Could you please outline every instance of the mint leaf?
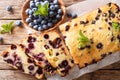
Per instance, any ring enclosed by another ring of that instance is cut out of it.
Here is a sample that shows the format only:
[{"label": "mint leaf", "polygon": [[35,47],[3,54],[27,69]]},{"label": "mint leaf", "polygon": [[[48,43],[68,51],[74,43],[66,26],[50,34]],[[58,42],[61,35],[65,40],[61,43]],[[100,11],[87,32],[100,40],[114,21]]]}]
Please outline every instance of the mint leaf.
[{"label": "mint leaf", "polygon": [[0,29],[0,33],[11,33],[11,32],[13,25],[14,22],[13,21],[11,22],[10,23],[1,25],[2,29],[1,31]]},{"label": "mint leaf", "polygon": [[79,31],[79,35],[78,39],[79,43],[78,48],[84,47],[86,45],[90,42],[88,38],[86,36],[85,37],[81,31]]},{"label": "mint leaf", "polygon": [[120,26],[118,22],[112,22],[112,26],[114,30],[119,31],[120,30]]},{"label": "mint leaf", "polygon": [[41,4],[37,5],[38,9],[38,10],[34,12],[34,15],[37,15],[48,16],[48,13],[49,3],[47,3],[43,5]]}]

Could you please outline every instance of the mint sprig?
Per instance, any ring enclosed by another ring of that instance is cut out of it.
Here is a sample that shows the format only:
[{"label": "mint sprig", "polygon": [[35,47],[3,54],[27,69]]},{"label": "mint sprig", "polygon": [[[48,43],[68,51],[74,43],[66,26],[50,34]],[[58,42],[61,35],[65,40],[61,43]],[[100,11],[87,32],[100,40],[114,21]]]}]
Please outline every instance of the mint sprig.
[{"label": "mint sprig", "polygon": [[120,26],[118,22],[112,22],[112,26],[115,31],[119,31],[120,30]]},{"label": "mint sprig", "polygon": [[84,35],[83,34],[80,30],[79,33],[79,35],[78,39],[79,43],[78,48],[81,48],[87,45],[88,43],[89,45],[89,41],[90,42],[88,38]]},{"label": "mint sprig", "polygon": [[11,33],[11,32],[13,25],[14,22],[13,21],[11,22],[10,23],[1,25],[2,29],[0,31],[1,34],[6,33]]},{"label": "mint sprig", "polygon": [[45,3],[47,4],[42,4],[44,5],[40,4],[37,5],[38,9],[38,10],[34,12],[34,15],[37,15],[48,16],[49,3]]}]

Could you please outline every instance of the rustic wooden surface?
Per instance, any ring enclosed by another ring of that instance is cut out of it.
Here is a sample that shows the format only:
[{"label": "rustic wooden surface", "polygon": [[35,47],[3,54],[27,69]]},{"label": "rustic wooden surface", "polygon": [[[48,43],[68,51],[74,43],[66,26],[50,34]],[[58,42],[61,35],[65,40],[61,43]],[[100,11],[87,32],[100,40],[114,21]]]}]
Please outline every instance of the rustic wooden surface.
[{"label": "rustic wooden surface", "polygon": [[[0,25],[1,25],[8,22],[18,20],[22,19],[20,18],[21,16],[21,7],[25,1],[26,0],[0,0]],[[92,73],[86,74],[77,79],[74,80],[120,80],[120,62],[116,62],[118,63],[115,63],[111,65],[101,69]],[[4,62],[0,59],[0,80],[38,80],[33,77],[28,75],[26,75],[16,70],[9,66]],[[1,35],[0,33],[0,36],[4,38],[4,43],[2,44],[0,44],[0,54],[1,52],[1,51],[7,48],[10,44],[15,43],[16,43],[27,35],[27,34],[23,26],[19,27],[16,27],[16,25],[12,33],[13,34],[3,34]],[[82,1],[83,0],[62,0],[64,1],[66,6],[68,6],[75,3]],[[13,11],[11,12],[7,12],[5,9],[7,5],[12,5],[13,9]]]}]

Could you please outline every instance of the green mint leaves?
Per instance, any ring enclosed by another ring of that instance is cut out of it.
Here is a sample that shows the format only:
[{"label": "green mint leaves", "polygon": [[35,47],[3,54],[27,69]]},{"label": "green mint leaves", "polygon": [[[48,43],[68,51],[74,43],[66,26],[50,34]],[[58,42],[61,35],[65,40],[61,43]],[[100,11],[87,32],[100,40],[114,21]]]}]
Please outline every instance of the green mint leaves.
[{"label": "green mint leaves", "polygon": [[1,25],[2,29],[1,31],[0,29],[0,32],[1,34],[6,33],[11,33],[11,32],[13,25],[14,22],[13,21],[11,22],[10,23]]},{"label": "green mint leaves", "polygon": [[115,31],[119,31],[120,30],[120,26],[118,22],[112,22],[112,26]]},{"label": "green mint leaves", "polygon": [[80,30],[79,32],[79,37],[78,38],[79,44],[78,48],[80,48],[85,46],[90,42],[88,38],[85,36],[83,34]]},{"label": "green mint leaves", "polygon": [[43,5],[41,4],[38,5],[38,10],[34,12],[34,15],[37,15],[48,16],[48,13],[49,3],[47,3]]}]

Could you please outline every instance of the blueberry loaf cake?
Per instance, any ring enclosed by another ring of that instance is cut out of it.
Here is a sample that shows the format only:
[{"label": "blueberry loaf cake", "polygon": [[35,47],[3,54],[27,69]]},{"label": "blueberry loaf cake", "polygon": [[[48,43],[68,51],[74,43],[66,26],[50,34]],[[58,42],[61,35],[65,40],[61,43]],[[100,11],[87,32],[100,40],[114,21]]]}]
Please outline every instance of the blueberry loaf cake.
[{"label": "blueberry loaf cake", "polygon": [[25,48],[24,51],[28,56],[34,60],[37,65],[43,68],[45,72],[52,75],[53,74],[56,72],[56,68],[55,68],[50,64],[45,56],[45,54],[42,48],[44,44],[42,40],[42,37],[38,38],[40,37],[36,34],[31,34],[20,42],[22,43],[20,44],[24,45]]},{"label": "blueberry loaf cake", "polygon": [[44,74],[43,73],[43,69],[40,67],[36,66],[32,60],[25,54],[23,48],[25,46],[21,45],[12,45],[6,50],[2,52],[4,53],[1,54],[4,61],[11,65],[15,68],[20,70],[27,74],[33,75],[34,76],[39,79],[43,78]]},{"label": "blueberry loaf cake", "polygon": [[58,30],[53,30],[55,31],[51,31],[43,33],[42,32],[39,36],[37,35],[31,35],[29,36],[21,42],[26,47],[25,52],[26,54],[35,60],[36,64],[37,64],[43,68],[44,68],[45,72],[47,72],[51,74],[55,73],[56,69],[61,76],[65,76],[73,66],[74,65],[73,62],[72,58],[69,54],[69,53],[64,44],[62,39],[61,38],[61,37],[57,31]]},{"label": "blueberry loaf cake", "polygon": [[43,49],[46,57],[53,67],[55,67],[60,75],[62,76],[66,76],[64,75],[68,74],[69,70],[74,66],[74,63],[72,57],[70,55],[68,50],[65,45],[63,40],[57,31],[58,30],[52,30],[54,31],[50,31],[46,33],[44,33],[38,38],[42,38],[43,39],[42,41],[44,42]]},{"label": "blueberry loaf cake", "polygon": [[74,62],[79,65],[80,68],[87,66],[89,64],[94,63],[105,57],[106,55],[111,54],[115,52],[120,50],[120,11],[119,7],[116,4],[110,3],[102,7],[97,9],[98,10],[93,11],[75,19],[68,22],[60,26],[59,27],[60,31],[62,34],[64,38],[66,45],[68,48],[72,57],[73,57]]}]

